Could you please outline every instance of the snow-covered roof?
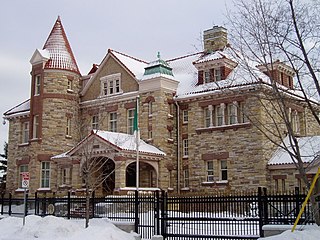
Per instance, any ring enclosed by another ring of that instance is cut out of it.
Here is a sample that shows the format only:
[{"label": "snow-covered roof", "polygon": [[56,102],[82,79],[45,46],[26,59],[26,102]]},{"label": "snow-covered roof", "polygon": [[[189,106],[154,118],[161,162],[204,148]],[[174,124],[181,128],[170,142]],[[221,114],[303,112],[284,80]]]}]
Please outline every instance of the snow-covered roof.
[{"label": "snow-covered roof", "polygon": [[[136,137],[133,135],[123,133],[104,131],[97,131],[95,134],[102,138],[104,140],[116,146],[122,150],[135,151],[136,151]],[[149,144],[148,144],[141,139],[140,138],[139,145],[139,152],[155,154],[160,155],[166,155],[166,154],[154,146]]]},{"label": "snow-covered roof", "polygon": [[59,16],[58,17],[48,38],[44,45],[43,50],[48,50],[50,58],[47,62],[45,66],[46,69],[57,69],[68,70],[73,71],[79,73],[79,70],[74,56],[72,51],[62,24]]},{"label": "snow-covered roof", "polygon": [[4,113],[5,118],[8,118],[22,116],[28,114],[29,114],[30,110],[30,99],[27,100],[21,103],[10,109]]},{"label": "snow-covered roof", "polygon": [[[98,136],[102,140],[107,142],[121,150],[130,151],[136,151],[136,137],[133,135],[122,133],[105,131],[99,130],[100,131],[95,131],[90,134],[90,135],[86,137],[86,139],[94,135]],[[165,156],[166,154],[165,153],[154,146],[147,143],[140,139],[139,144],[139,152],[141,153],[145,153]],[[79,147],[84,140],[81,142],[75,147],[68,151],[52,157],[51,159],[57,159],[68,158],[77,147]]]},{"label": "snow-covered roof", "polygon": [[[310,136],[308,137],[301,137],[297,138],[302,160],[305,163],[310,163],[319,156],[320,152],[320,136]],[[276,165],[289,164],[293,164],[293,162],[288,152],[289,151],[284,150],[281,146],[286,146],[287,149],[291,152],[293,151],[291,146],[290,145],[289,138],[288,136],[283,140],[283,144],[279,147],[277,149],[271,158],[268,163],[268,165]]]},{"label": "snow-covered roof", "polygon": [[123,64],[124,64],[137,79],[141,79],[143,76],[144,72],[144,68],[148,66],[147,62],[138,59],[123,53],[113,50],[110,49],[109,51]]}]

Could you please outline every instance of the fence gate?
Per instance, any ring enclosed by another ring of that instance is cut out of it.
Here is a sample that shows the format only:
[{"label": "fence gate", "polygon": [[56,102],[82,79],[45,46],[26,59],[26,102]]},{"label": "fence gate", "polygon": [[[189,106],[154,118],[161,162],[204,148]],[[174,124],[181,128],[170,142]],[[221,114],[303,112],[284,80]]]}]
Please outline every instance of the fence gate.
[{"label": "fence gate", "polygon": [[260,236],[260,227],[258,205],[258,200],[257,196],[218,196],[184,197],[169,197],[165,194],[161,208],[161,233],[165,239],[217,239],[221,240],[226,239],[258,239]]}]

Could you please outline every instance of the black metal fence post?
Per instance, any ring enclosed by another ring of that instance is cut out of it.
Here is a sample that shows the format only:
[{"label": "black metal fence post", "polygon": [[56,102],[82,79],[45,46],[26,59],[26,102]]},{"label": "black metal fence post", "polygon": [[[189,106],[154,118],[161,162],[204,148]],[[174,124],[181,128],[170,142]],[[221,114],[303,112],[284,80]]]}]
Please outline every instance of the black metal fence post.
[{"label": "black metal fence post", "polygon": [[135,232],[138,233],[140,232],[138,232],[139,222],[139,194],[138,190],[135,190]]},{"label": "black metal fence post", "polygon": [[35,192],[35,204],[34,202],[35,206],[35,215],[39,215],[39,207],[38,194],[39,193]]},{"label": "black metal fence post", "polygon": [[92,202],[91,200],[92,208],[91,206],[92,210],[92,218],[94,218],[95,214],[95,191],[93,191],[92,194]]},{"label": "black metal fence post", "polygon": [[68,191],[67,206],[67,219],[70,219],[71,215],[71,193],[72,192]]},{"label": "black metal fence post", "polygon": [[259,222],[259,229],[260,237],[264,237],[264,233],[262,229],[262,228],[264,224],[263,216],[264,218],[263,209],[263,205],[262,192],[262,188],[260,187],[258,187],[258,206]]},{"label": "black metal fence post", "polygon": [[263,216],[264,220],[264,224],[268,224],[269,222],[268,215],[269,217],[268,208],[268,203],[267,188],[264,187],[263,190],[263,197],[262,195],[263,203],[263,208],[264,218]]},{"label": "black metal fence post", "polygon": [[10,217],[12,213],[12,195],[13,194],[9,193],[9,208],[8,213]]},{"label": "black metal fence post", "polygon": [[2,193],[1,196],[1,215],[3,215],[4,207],[4,193]]},{"label": "black metal fence post", "polygon": [[154,197],[156,202],[155,203],[155,208],[154,212],[155,220],[155,231],[158,236],[160,233],[160,205],[159,190],[157,190]]},{"label": "black metal fence post", "polygon": [[161,204],[162,202],[161,207],[161,234],[165,240],[166,236],[166,223],[167,219],[166,218],[167,214],[166,210],[167,212],[167,204],[166,206],[167,200],[167,193],[163,190],[162,189],[161,200]]}]

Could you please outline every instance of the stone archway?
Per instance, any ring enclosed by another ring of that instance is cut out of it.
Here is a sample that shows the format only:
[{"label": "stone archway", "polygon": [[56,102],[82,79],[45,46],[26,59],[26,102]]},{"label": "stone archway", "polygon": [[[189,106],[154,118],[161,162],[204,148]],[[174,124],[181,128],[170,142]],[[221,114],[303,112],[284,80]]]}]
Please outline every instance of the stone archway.
[{"label": "stone archway", "polygon": [[[157,182],[157,175],[156,171],[153,166],[148,163],[144,162],[140,162],[139,165],[140,172],[139,183],[139,187],[157,187],[158,183]],[[127,166],[126,171],[126,187],[136,187],[136,162],[132,162]]]}]

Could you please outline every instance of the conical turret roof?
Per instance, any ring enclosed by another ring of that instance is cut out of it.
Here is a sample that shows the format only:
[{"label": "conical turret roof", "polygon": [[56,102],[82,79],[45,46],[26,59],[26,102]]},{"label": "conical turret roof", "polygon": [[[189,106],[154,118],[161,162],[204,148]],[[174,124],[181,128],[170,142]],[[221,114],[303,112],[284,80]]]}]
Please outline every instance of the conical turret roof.
[{"label": "conical turret roof", "polygon": [[43,49],[48,51],[50,55],[50,59],[47,62],[45,66],[46,69],[54,69],[69,70],[78,73],[80,73],[74,56],[72,51],[61,21],[60,17],[58,17],[51,31],[47,40],[44,45]]}]

